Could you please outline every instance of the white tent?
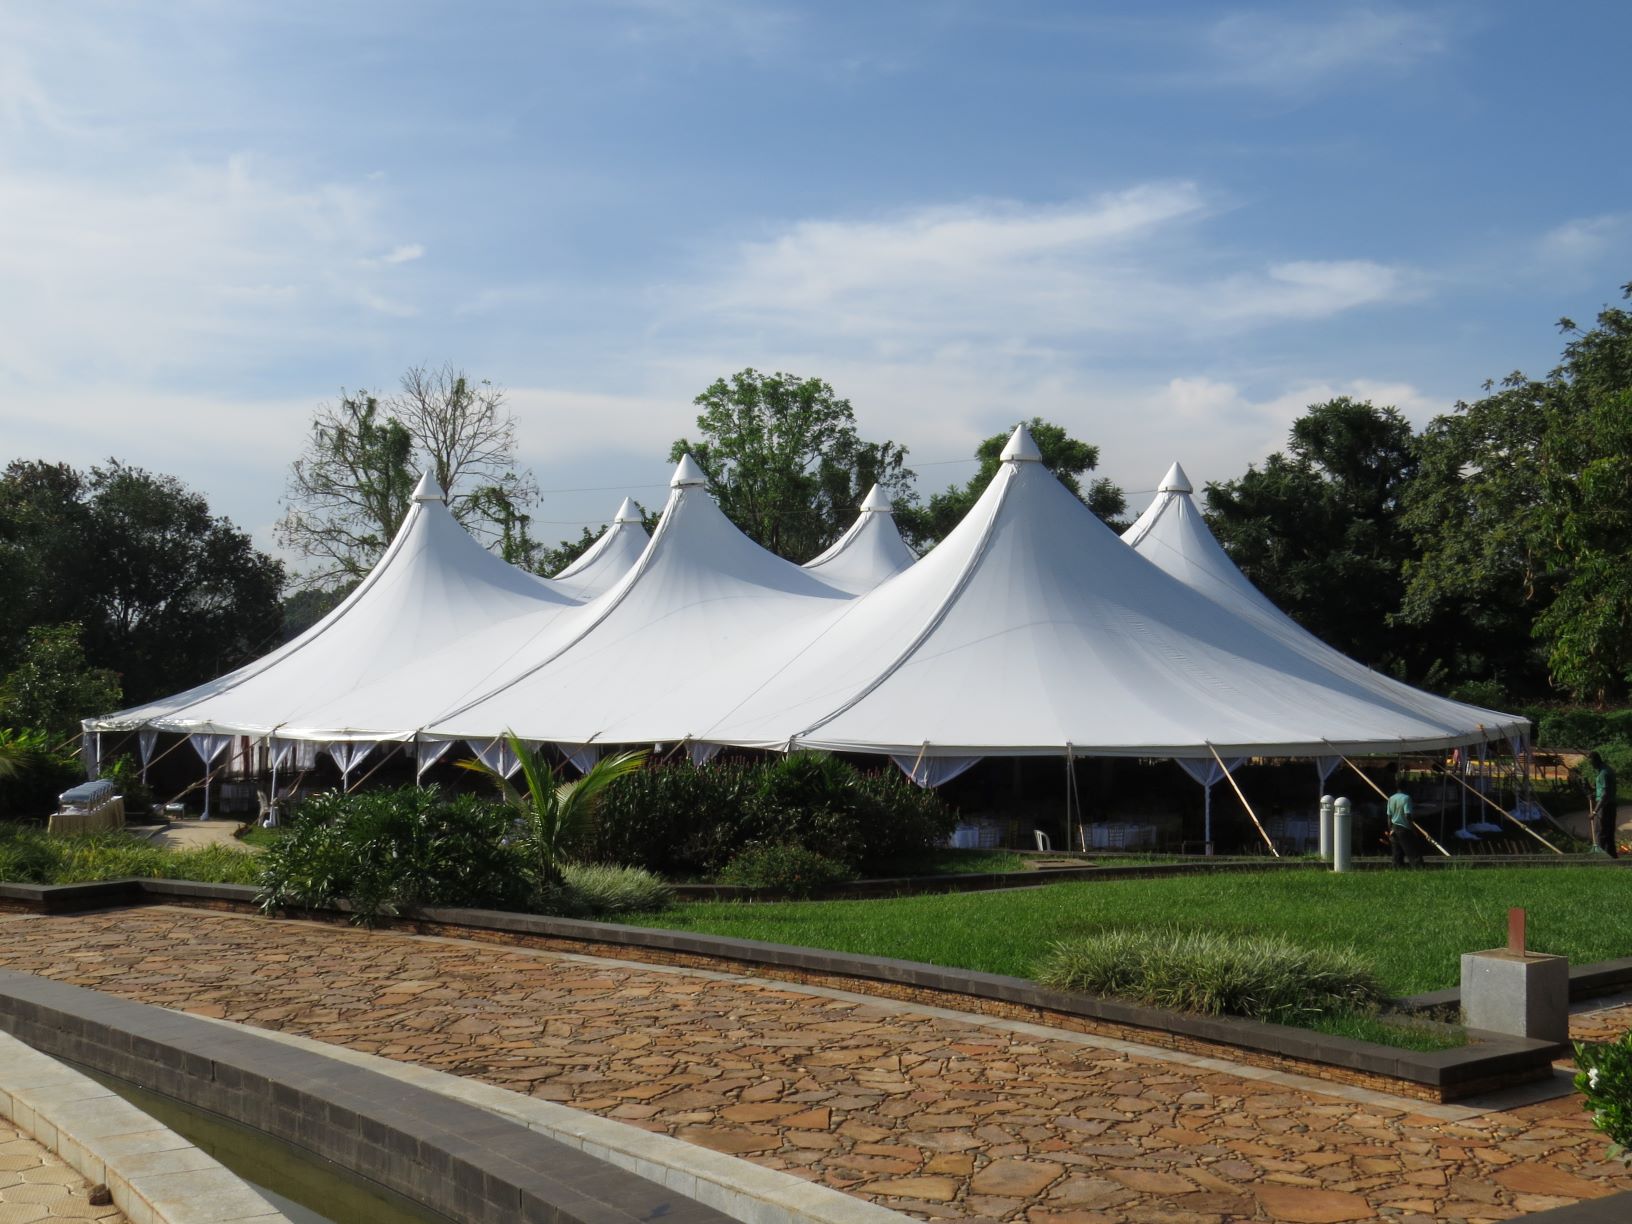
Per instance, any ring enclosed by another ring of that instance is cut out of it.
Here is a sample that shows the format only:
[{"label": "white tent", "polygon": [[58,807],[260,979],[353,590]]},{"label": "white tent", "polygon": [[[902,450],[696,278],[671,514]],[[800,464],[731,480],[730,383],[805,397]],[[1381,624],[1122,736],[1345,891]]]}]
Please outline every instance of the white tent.
[{"label": "white tent", "polygon": [[583,599],[591,598],[609,589],[631,569],[643,552],[649,540],[640,512],[631,498],[625,498],[607,530],[581,555],[551,577],[549,581],[556,588]]},{"label": "white tent", "polygon": [[[1526,721],[1515,716],[1479,709],[1419,690],[1376,672],[1327,645],[1281,611],[1250,582],[1229,557],[1213,535],[1193,497],[1193,487],[1180,465],[1175,462],[1162,480],[1155,500],[1121,537],[1133,550],[1169,575],[1320,665],[1344,674],[1429,721],[1453,724],[1475,718],[1483,732],[1469,742],[1492,740],[1527,729]],[[1333,598],[1342,598],[1342,591],[1333,591]]]},{"label": "white tent", "polygon": [[998,474],[962,523],[914,567],[853,604],[702,737],[723,742],[934,756],[1061,754],[1202,757],[1214,754],[1402,751],[1481,741],[1492,727],[1521,725],[1523,720],[1421,695],[1351,663],[1317,656],[1197,593],[1126,547],[1043,467],[1035,444],[1022,427],[1007,444]]},{"label": "white tent", "polygon": [[892,754],[932,782],[979,755],[1208,756],[1402,751],[1478,742],[1523,726],[1523,720],[1435,698],[1374,674],[1310,638],[1273,610],[1229,605],[1176,578],[1120,542],[1044,468],[1031,437],[1020,428],[1005,449],[999,472],[964,521],[927,556],[859,595],[762,550],[723,517],[692,460],[679,463],[661,521],[635,565],[585,603],[490,556],[454,523],[433,487],[425,488],[381,563],[346,604],[295,642],[232,675],[162,702],[87,723],[88,731],[144,728],[360,745],[383,740],[488,744],[505,732],[561,745],[583,763],[602,745],[667,743],[820,748]]},{"label": "white tent", "polygon": [[914,564],[917,557],[901,538],[893,517],[893,506],[881,487],[875,485],[862,502],[858,520],[829,548],[803,566],[828,584],[846,592],[861,595]]}]

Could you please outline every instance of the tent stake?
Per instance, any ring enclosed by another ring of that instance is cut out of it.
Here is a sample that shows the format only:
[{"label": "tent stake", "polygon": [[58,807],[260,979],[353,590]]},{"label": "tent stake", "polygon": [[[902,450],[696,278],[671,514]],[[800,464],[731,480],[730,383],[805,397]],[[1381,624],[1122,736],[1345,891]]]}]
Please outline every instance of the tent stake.
[{"label": "tent stake", "polygon": [[1212,744],[1208,741],[1207,746],[1230,784],[1266,845],[1275,859],[1281,857],[1237,783]]},{"label": "tent stake", "polygon": [[[1390,797],[1367,775],[1351,760],[1339,753],[1341,759],[1386,802]],[[1425,830],[1421,824],[1412,819],[1412,827],[1420,834],[1443,856],[1450,857],[1449,852]]]}]

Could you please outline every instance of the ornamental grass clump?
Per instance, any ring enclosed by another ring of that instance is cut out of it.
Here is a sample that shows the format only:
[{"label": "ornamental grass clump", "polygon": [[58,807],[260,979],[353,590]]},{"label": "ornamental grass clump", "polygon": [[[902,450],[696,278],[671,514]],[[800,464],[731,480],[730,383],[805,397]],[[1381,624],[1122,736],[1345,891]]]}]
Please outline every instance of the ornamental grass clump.
[{"label": "ornamental grass clump", "polygon": [[1149,1006],[1208,1015],[1235,1015],[1275,1023],[1296,1023],[1378,1007],[1386,998],[1373,968],[1355,952],[1341,949],[1304,947],[1277,936],[1241,935],[1173,928],[1111,930],[1055,944],[1037,970],[1037,981],[1048,987],[1114,997]]},{"label": "ornamental grass clump", "polygon": [[1595,1126],[1610,1140],[1607,1156],[1632,1165],[1632,1032],[1614,1041],[1606,1043],[1579,1042],[1574,1045],[1577,1068],[1574,1085],[1584,1096],[1583,1107],[1592,1114]]},{"label": "ornamental grass clump", "polygon": [[672,891],[662,879],[641,868],[591,864],[564,863],[561,867],[561,879],[553,895],[546,894],[552,903],[547,911],[568,916],[595,917],[662,910],[672,900]]}]

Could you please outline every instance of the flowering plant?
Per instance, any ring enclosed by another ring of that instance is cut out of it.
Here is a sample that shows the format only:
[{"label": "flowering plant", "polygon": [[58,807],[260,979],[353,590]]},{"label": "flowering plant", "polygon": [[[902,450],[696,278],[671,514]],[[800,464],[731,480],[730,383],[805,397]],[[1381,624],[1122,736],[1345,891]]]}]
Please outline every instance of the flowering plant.
[{"label": "flowering plant", "polygon": [[1632,1031],[1614,1041],[1606,1043],[1575,1042],[1575,1060],[1579,1069],[1574,1080],[1575,1086],[1585,1097],[1584,1108],[1593,1114],[1594,1123],[1610,1140],[1609,1156],[1632,1165],[1632,1100]]}]

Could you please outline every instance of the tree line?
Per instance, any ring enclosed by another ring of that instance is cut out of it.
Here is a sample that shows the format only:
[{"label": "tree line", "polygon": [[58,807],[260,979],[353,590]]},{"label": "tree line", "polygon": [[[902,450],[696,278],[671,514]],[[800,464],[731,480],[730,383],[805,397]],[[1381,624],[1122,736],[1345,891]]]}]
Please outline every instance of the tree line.
[{"label": "tree line", "polygon": [[[1540,378],[1515,372],[1417,431],[1395,408],[1341,398],[1313,405],[1293,423],[1285,449],[1202,492],[1209,523],[1236,563],[1278,606],[1338,650],[1421,686],[1490,705],[1565,697],[1600,705],[1625,699],[1632,676],[1632,311],[1607,306],[1589,329],[1563,319],[1560,364]],[[317,409],[289,476],[278,540],[303,565],[294,576],[178,480],[113,461],[83,472],[56,462],[13,460],[0,476],[0,727],[39,727],[70,735],[81,716],[181,690],[258,656],[324,615],[378,558],[405,516],[420,471],[433,473],[457,519],[504,559],[540,574],[554,573],[594,542],[592,529],[552,545],[532,535],[537,483],[517,462],[517,426],[502,389],[450,367],[409,369],[395,393],[347,393]],[[932,547],[964,516],[996,473],[1007,430],[981,441],[972,478],[922,497],[904,445],[862,437],[853,406],[822,379],[746,369],[714,382],[697,396],[696,435],[674,440],[669,458],[691,453],[723,511],[753,540],[795,562],[809,560],[852,524],[857,503],[876,482],[893,498],[901,534],[920,551]],[[1036,417],[1029,422],[1046,466],[1111,529],[1125,525],[1126,494],[1097,472],[1099,449]]]}]

